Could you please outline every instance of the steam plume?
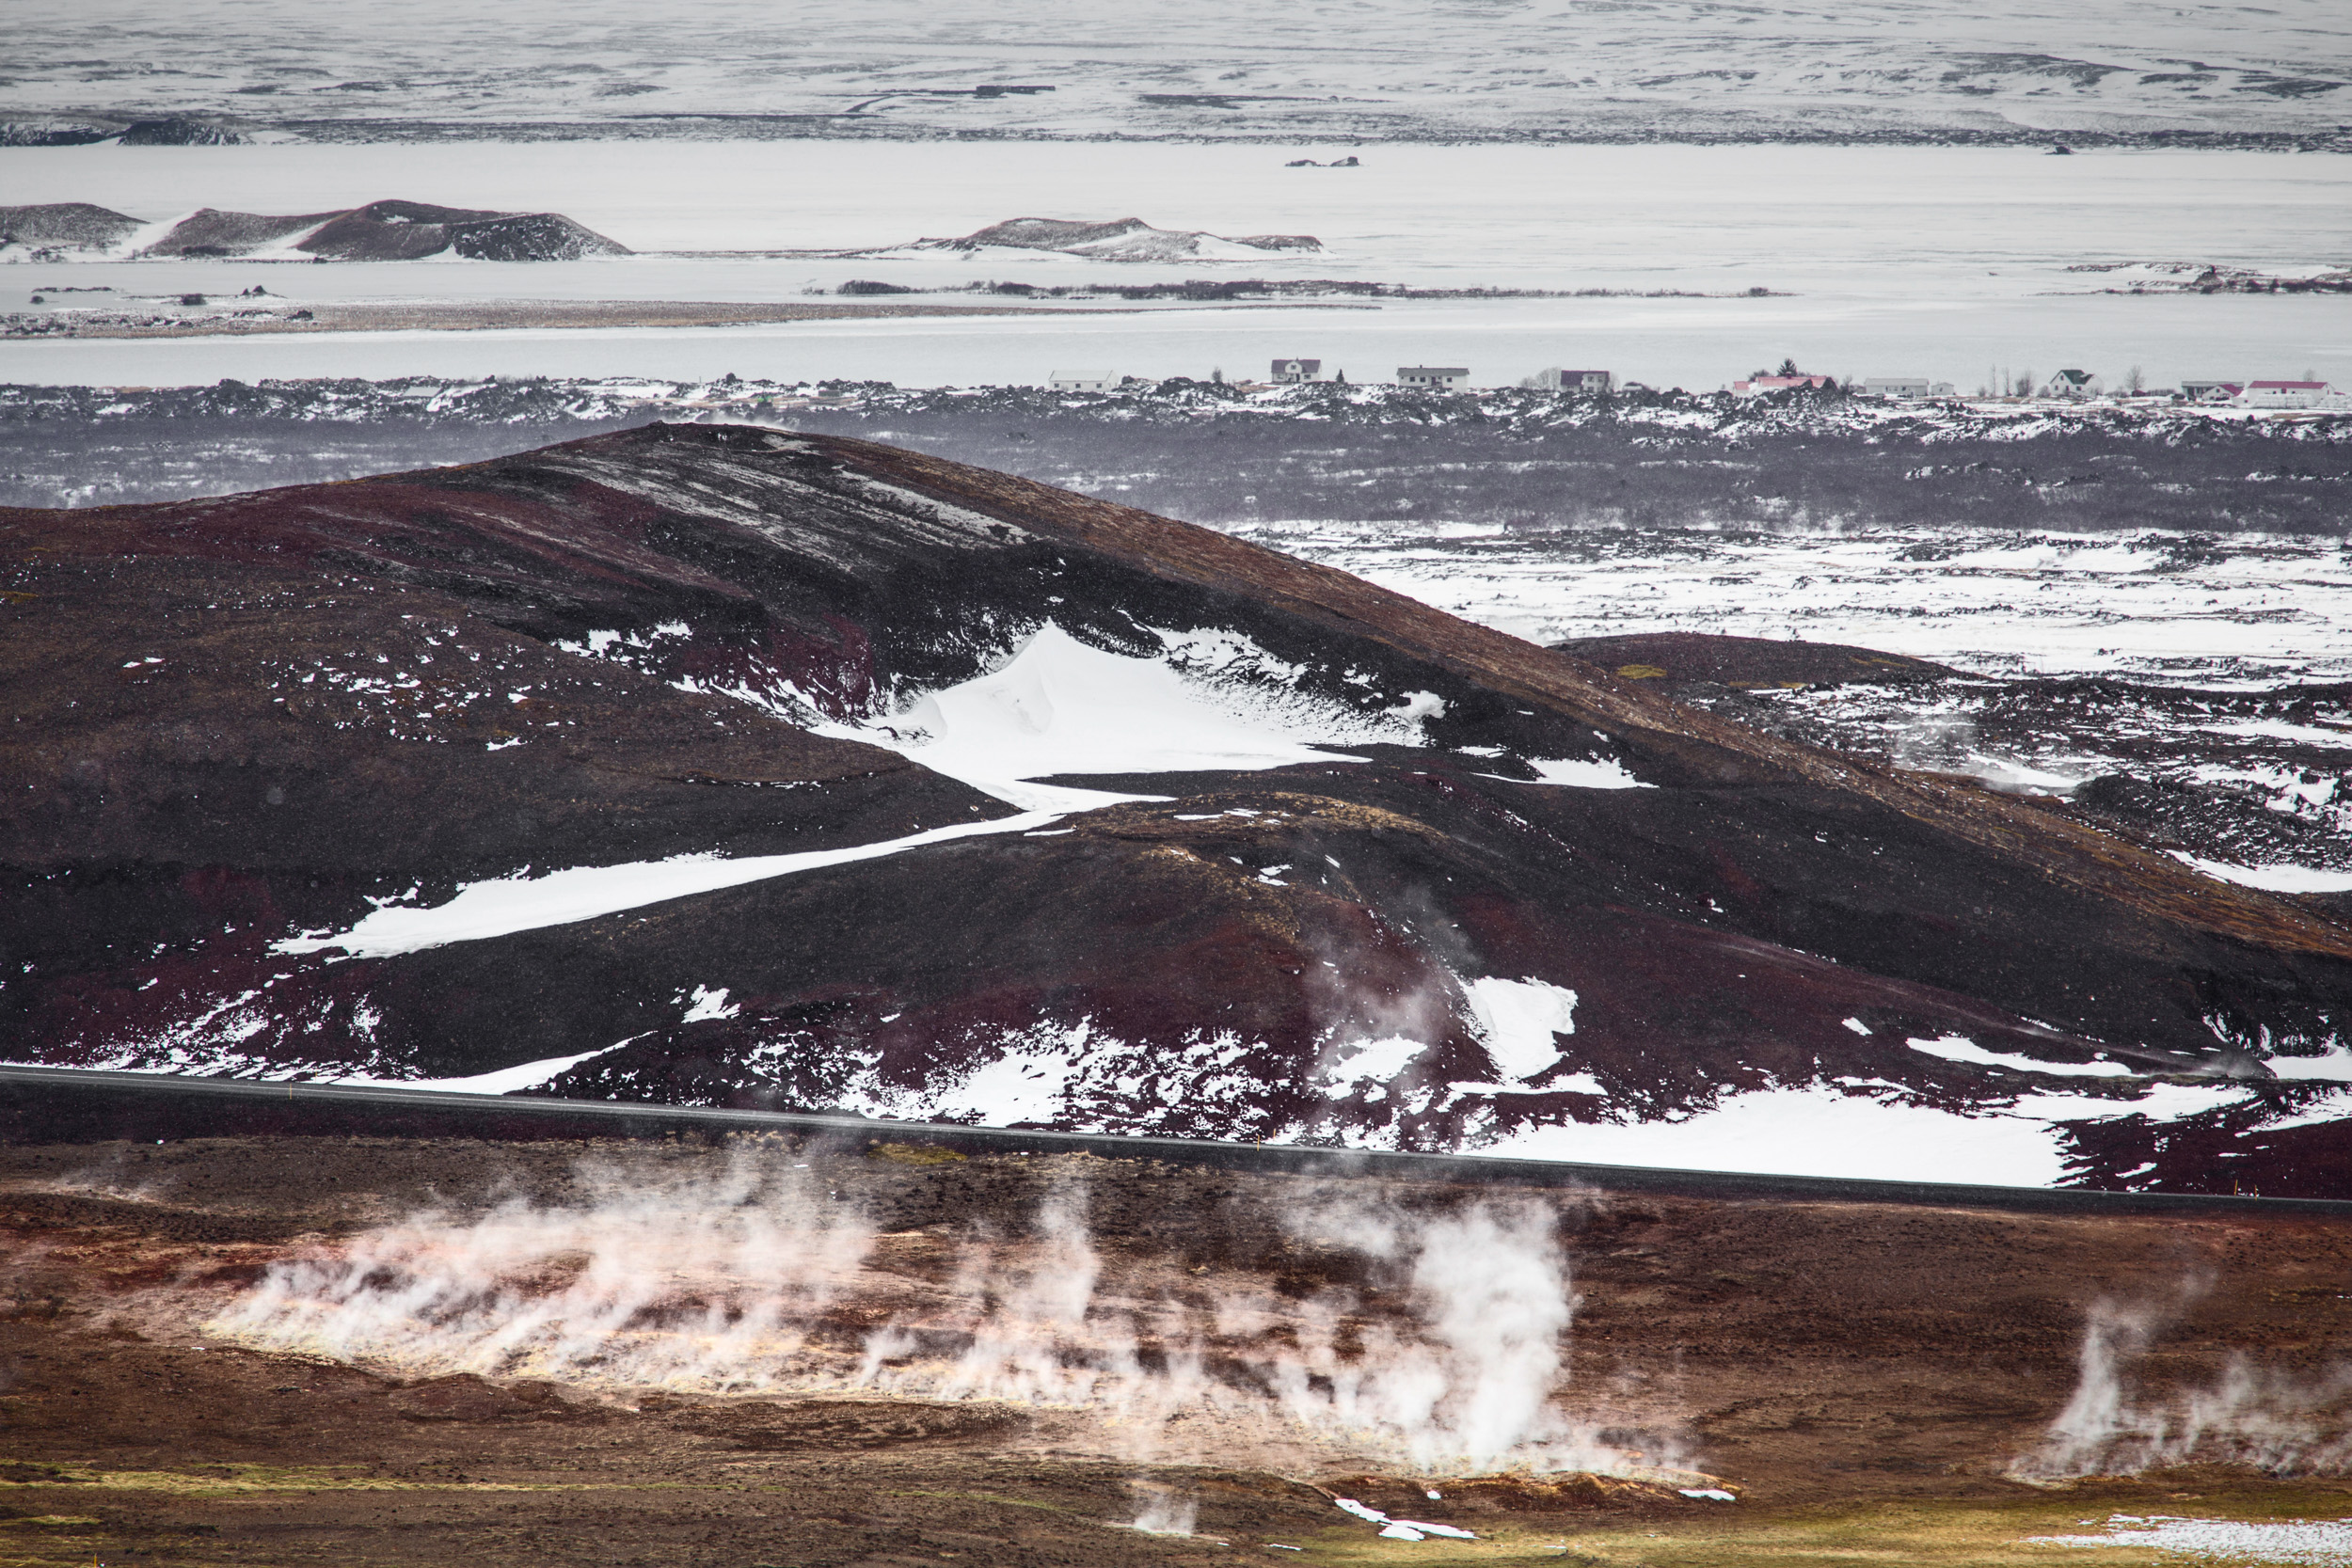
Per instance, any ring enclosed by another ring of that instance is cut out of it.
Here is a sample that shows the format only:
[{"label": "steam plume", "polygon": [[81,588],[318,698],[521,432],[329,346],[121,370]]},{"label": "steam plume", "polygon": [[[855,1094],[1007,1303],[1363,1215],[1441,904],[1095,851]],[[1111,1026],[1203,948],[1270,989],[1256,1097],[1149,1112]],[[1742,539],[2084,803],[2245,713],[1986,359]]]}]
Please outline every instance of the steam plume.
[{"label": "steam plume", "polygon": [[2338,1474],[2352,1467],[2352,1433],[2344,1406],[2352,1395],[2352,1368],[2340,1367],[2312,1378],[2258,1365],[2243,1354],[2232,1354],[2214,1385],[2153,1396],[2135,1388],[2132,1373],[2170,1312],[2166,1307],[2100,1301],[2090,1309],[2081,1345],[2077,1386],[2036,1450],[2016,1463],[2011,1473],[2026,1480],[2058,1480],[2097,1475],[2121,1475],[2193,1463],[2238,1464],[2276,1475]]},{"label": "steam plume", "polygon": [[[580,1199],[547,1207],[513,1199],[474,1219],[425,1212],[315,1255],[283,1260],[207,1324],[213,1333],[260,1347],[308,1352],[406,1373],[541,1377],[617,1392],[649,1386],[699,1394],[873,1392],[926,1400],[987,1400],[1089,1413],[1109,1451],[1138,1463],[1202,1461],[1248,1446],[1308,1447],[1440,1473],[1511,1468],[1626,1470],[1631,1460],[1559,1403],[1574,1298],[1551,1209],[1534,1200],[1416,1214],[1357,1199],[1303,1211],[1291,1221],[1296,1243],[1368,1273],[1380,1289],[1326,1288],[1298,1300],[1252,1285],[1210,1286],[1161,1258],[1104,1259],[1089,1232],[1087,1190],[1071,1183],[1047,1196],[1024,1237],[977,1237],[959,1246],[944,1276],[868,1265],[882,1242],[865,1218],[833,1197],[820,1174],[740,1147],[722,1171],[651,1180],[622,1168],[582,1171]],[[1174,1511],[1136,1528],[1177,1528]]]},{"label": "steam plume", "polygon": [[361,1237],[341,1255],[287,1260],[272,1265],[255,1289],[207,1325],[230,1339],[428,1374],[458,1372],[732,1393],[787,1388],[812,1370],[807,1327],[851,1280],[873,1241],[863,1216],[840,1211],[808,1171],[739,1147],[723,1172],[646,1182],[643,1172],[589,1167],[580,1174],[588,1201],[543,1209],[515,1198],[471,1222],[431,1212]]}]

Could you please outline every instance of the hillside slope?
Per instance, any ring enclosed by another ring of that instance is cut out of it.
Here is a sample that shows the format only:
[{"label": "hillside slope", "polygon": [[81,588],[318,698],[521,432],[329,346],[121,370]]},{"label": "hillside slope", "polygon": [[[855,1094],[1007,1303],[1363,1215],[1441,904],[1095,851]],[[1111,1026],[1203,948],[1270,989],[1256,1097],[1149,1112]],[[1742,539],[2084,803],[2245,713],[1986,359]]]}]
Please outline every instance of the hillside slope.
[{"label": "hillside slope", "polygon": [[0,752],[8,879],[0,1022],[17,1060],[436,1080],[533,1066],[487,1086],[1182,1132],[1908,1175],[2330,1195],[2351,1192],[2335,1018],[2352,992],[2352,931],[2019,800],[1746,731],[1606,671],[1227,535],[993,473],[863,442],[739,427],[654,425],[469,467],[167,505],[0,515],[10,549],[7,681],[19,702]]}]

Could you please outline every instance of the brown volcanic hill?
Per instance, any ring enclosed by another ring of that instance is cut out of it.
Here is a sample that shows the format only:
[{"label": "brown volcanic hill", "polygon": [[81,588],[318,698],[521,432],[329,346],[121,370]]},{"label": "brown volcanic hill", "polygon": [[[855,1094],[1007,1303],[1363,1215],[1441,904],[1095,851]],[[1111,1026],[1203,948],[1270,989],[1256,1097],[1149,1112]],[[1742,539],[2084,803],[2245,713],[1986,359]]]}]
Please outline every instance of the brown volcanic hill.
[{"label": "brown volcanic hill", "polygon": [[519,214],[450,208],[402,200],[381,200],[356,209],[292,215],[271,215],[202,209],[177,224],[147,250],[149,254],[170,256],[238,255],[291,241],[294,248],[320,257],[347,261],[412,260],[451,251],[471,259],[501,261],[572,260],[589,256],[628,254],[627,248],[557,213]]},{"label": "brown volcanic hill", "polygon": [[[2352,932],[2291,903],[2220,884],[2040,806],[1746,731],[1602,669],[1229,536],[1005,476],[862,442],[743,428],[653,426],[469,467],[167,505],[0,515],[11,552],[5,666],[17,710],[0,748],[8,877],[0,1022],[17,1057],[69,1064],[450,1076],[600,1052],[551,1081],[561,1093],[864,1109],[1248,1138],[1313,1136],[1431,1148],[1692,1116],[1737,1095],[1790,1091],[1955,1117],[2005,1117],[2037,1095],[2113,1107],[2055,1133],[2084,1180],[2193,1189],[2352,1194],[2352,1162],[2321,1085],[2274,1084],[2271,1068],[2329,1050],[2352,987]],[[1425,745],[1367,744],[1278,768],[1140,771],[1088,784],[1158,798],[724,886],[679,887],[657,865],[631,902],[438,933],[410,948],[337,941],[380,903],[432,910],[467,884],[523,872],[832,849],[1008,819],[1003,802],[856,737],[932,693],[989,673],[1049,625],[1065,642],[1147,671],[1203,641],[1255,650],[1225,696],[1388,723],[1418,712]],[[2246,1085],[2229,1104],[2192,1116],[2147,1115],[2163,1080]],[[1574,991],[1534,1060],[1496,1008]],[[1627,773],[1648,787],[1577,787]]]},{"label": "brown volcanic hill", "polygon": [[285,215],[249,214],[202,208],[181,220],[145,250],[145,254],[158,256],[231,256],[264,248],[319,227],[339,215],[332,212]]}]

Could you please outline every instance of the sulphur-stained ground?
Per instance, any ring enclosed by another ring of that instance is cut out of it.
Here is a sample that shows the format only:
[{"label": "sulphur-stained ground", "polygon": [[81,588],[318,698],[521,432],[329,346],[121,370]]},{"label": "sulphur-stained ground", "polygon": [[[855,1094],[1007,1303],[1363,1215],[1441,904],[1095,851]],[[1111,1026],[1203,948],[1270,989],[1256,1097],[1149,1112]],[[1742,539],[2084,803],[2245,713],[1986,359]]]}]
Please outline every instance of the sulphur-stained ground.
[{"label": "sulphur-stained ground", "polygon": [[[0,1163],[0,1563],[1112,1564],[1288,1558],[1327,1562],[2088,1562],[2171,1560],[2111,1518],[2320,1522],[2352,1515],[2342,1404],[2352,1359],[2352,1227],[2328,1216],[2033,1214],[1921,1206],[1635,1196],[1222,1172],[1081,1157],[966,1157],[899,1144],[496,1144],[455,1140],[239,1139],[9,1148]],[[1336,1503],[1468,1533],[1405,1540]],[[2037,1541],[2121,1530],[2123,1544],[2090,1549]]]}]

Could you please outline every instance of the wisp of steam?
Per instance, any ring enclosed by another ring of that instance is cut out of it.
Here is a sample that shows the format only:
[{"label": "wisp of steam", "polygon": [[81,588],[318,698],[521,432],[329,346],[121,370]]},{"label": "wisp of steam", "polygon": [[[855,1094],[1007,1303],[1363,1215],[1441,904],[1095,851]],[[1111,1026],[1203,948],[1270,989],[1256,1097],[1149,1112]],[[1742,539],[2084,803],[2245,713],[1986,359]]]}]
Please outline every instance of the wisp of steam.
[{"label": "wisp of steam", "polygon": [[2097,1475],[2124,1475],[2185,1464],[2236,1464],[2277,1475],[2341,1474],[2352,1465],[2352,1366],[2302,1374],[2260,1366],[2243,1354],[2232,1354],[2215,1383],[2157,1394],[2135,1387],[2132,1374],[2174,1307],[2102,1301],[2089,1314],[2080,1351],[2077,1386],[2034,1452],[2015,1462],[2010,1474],[2028,1481],[2057,1481]]},{"label": "wisp of steam", "polygon": [[[1436,1473],[1517,1468],[1625,1471],[1634,1461],[1561,1406],[1574,1296],[1550,1209],[1534,1200],[1410,1214],[1360,1199],[1315,1207],[1290,1219],[1299,1240],[1355,1254],[1388,1285],[1376,1306],[1353,1290],[1328,1288],[1297,1300],[1260,1285],[1209,1286],[1157,1259],[1104,1261],[1089,1231],[1085,1188],[1067,1184],[1043,1201],[1028,1236],[964,1241],[943,1282],[873,1265],[890,1243],[816,1172],[772,1151],[739,1147],[723,1168],[653,1179],[622,1167],[578,1172],[579,1199],[548,1206],[513,1199],[475,1217],[423,1212],[314,1254],[279,1261],[206,1325],[210,1333],[260,1348],[310,1353],[412,1376],[454,1373],[552,1379],[617,1395],[649,1386],[706,1395],[857,1393],[936,1401],[986,1400],[1094,1413],[1124,1454],[1136,1460],[1204,1457],[1247,1433],[1326,1445]],[[1139,1528],[1176,1528],[1175,1513]]]}]

